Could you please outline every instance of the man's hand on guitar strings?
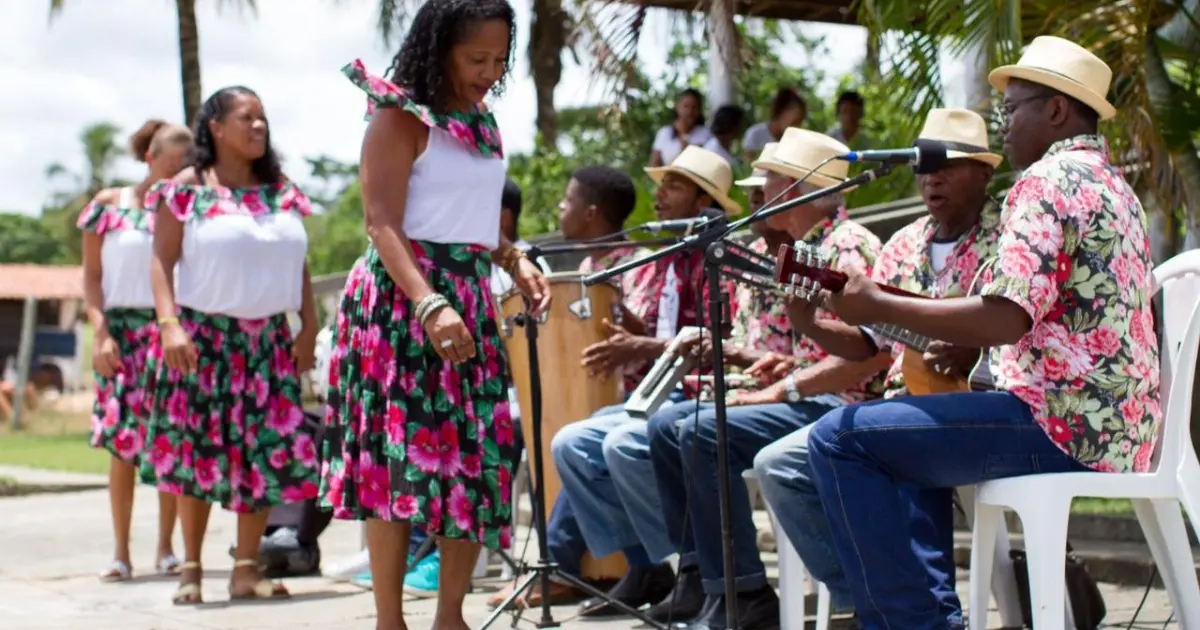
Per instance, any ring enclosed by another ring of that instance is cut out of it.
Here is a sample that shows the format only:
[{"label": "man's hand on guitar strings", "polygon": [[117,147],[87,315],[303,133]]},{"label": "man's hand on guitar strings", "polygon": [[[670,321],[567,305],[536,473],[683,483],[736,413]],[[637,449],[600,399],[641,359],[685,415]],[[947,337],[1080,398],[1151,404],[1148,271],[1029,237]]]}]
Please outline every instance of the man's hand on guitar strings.
[{"label": "man's hand on guitar strings", "polygon": [[868,325],[879,322],[880,308],[883,293],[876,284],[863,274],[853,270],[846,270],[847,282],[840,292],[822,291],[823,302],[826,308],[835,314],[844,322],[852,326]]},{"label": "man's hand on guitar strings", "polygon": [[939,374],[963,378],[968,377],[979,360],[981,351],[977,348],[967,348],[953,345],[940,341],[933,341],[923,355],[923,360],[930,369]]}]

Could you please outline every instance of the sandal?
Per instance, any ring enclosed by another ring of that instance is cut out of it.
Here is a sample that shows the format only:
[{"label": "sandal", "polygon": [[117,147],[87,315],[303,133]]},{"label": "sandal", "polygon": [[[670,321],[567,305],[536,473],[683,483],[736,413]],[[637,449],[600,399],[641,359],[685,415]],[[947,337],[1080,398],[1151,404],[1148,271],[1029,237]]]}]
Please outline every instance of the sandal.
[{"label": "sandal", "polygon": [[117,560],[113,560],[107,568],[99,574],[99,579],[103,582],[109,583],[124,582],[132,579],[132,572],[130,566],[123,561]]},{"label": "sandal", "polygon": [[179,574],[181,569],[182,563],[174,554],[170,553],[158,559],[156,563],[156,571],[159,576],[174,576]]},{"label": "sandal", "polygon": [[[176,605],[192,605],[202,603],[202,589],[200,580],[201,578],[198,574],[195,582],[182,583],[173,596],[173,603]],[[190,571],[200,572],[201,566],[199,562],[190,561],[179,564],[179,572]]]},{"label": "sandal", "polygon": [[[229,589],[230,600],[270,599],[283,599],[291,596],[283,584],[271,581],[265,578],[261,578],[247,591],[235,591],[232,574]],[[258,568],[259,563],[257,559],[237,559],[234,564],[234,569],[245,567],[253,567]]]}]

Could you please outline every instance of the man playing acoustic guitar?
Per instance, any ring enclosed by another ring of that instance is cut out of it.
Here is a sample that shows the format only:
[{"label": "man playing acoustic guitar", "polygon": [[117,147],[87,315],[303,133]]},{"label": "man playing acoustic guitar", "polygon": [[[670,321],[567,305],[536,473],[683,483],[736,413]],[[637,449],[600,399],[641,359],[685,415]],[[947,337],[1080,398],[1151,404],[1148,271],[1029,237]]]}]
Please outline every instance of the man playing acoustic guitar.
[{"label": "man playing acoustic guitar", "polygon": [[[1000,207],[986,195],[995,168],[1004,158],[989,152],[986,123],[977,113],[961,109],[934,109],[918,138],[941,141],[954,148],[946,167],[935,173],[917,176],[920,190],[929,214],[900,229],[883,247],[872,271],[872,279],[922,296],[945,297],[968,295],[982,264],[996,255]],[[763,495],[810,572],[829,589],[835,611],[852,609],[851,590],[836,553],[829,526],[808,467],[809,425],[761,450],[754,462]],[[867,329],[849,329],[858,343],[847,343],[842,332],[849,327],[814,319],[815,307],[807,301],[793,300],[788,311],[796,331],[807,336],[834,355],[857,359],[870,352],[891,347],[895,358],[887,375],[885,399],[922,392],[906,379],[924,384],[954,378],[965,379],[979,357],[979,350],[964,352],[937,342],[914,362],[905,360],[913,351],[893,341],[909,341],[896,334],[889,338]],[[924,548],[921,556],[934,580],[934,593],[945,607],[956,604],[952,541],[928,538],[939,532],[922,526],[930,522],[950,525],[951,512],[917,515],[913,531]],[[840,329],[831,335],[829,327]]]}]

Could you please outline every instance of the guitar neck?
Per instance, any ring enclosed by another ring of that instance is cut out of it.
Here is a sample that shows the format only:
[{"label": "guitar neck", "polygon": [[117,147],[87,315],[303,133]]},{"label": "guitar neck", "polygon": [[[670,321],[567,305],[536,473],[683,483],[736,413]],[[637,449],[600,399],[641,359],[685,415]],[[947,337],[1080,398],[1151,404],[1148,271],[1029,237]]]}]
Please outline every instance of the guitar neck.
[{"label": "guitar neck", "polygon": [[873,332],[891,341],[905,346],[921,352],[926,352],[933,341],[930,337],[912,332],[892,324],[880,324],[867,327]]}]

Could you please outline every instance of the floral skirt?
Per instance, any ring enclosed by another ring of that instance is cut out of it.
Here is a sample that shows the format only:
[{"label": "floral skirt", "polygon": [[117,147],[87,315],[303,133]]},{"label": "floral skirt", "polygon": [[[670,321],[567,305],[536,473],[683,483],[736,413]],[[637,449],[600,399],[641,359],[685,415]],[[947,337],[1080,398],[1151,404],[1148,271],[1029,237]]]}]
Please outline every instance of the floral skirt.
[{"label": "floral skirt", "polygon": [[300,402],[300,383],[292,355],[292,338],[284,314],[252,320],[202,313],[183,307],[178,318],[198,351],[198,370],[188,376],[166,367],[158,340],[151,346],[147,374],[153,397],[141,474],[155,480],[160,491],[197,498],[236,512],[251,512],[281,504],[303,501],[317,496],[317,447],[311,434],[303,428],[304,418]]},{"label": "floral skirt", "polygon": [[374,248],[352,269],[339,313],[329,379],[329,397],[323,453],[321,501],[339,519],[408,521],[424,530],[427,535],[470,540],[494,549],[511,544],[512,464],[517,446],[507,392],[507,366],[488,283],[492,262],[483,247],[412,241],[417,261],[432,289],[446,297],[465,322],[475,341],[476,358],[458,366],[441,359],[414,316],[414,305],[391,279]]},{"label": "floral skirt", "polygon": [[120,354],[120,370],[110,378],[95,374],[95,400],[91,422],[91,446],[105,449],[124,462],[136,464],[141,456],[146,436],[145,421],[149,412],[150,397],[146,391],[145,371],[149,347],[157,338],[157,327],[154,309],[137,308],[114,308],[104,311],[109,334],[115,343]]}]

